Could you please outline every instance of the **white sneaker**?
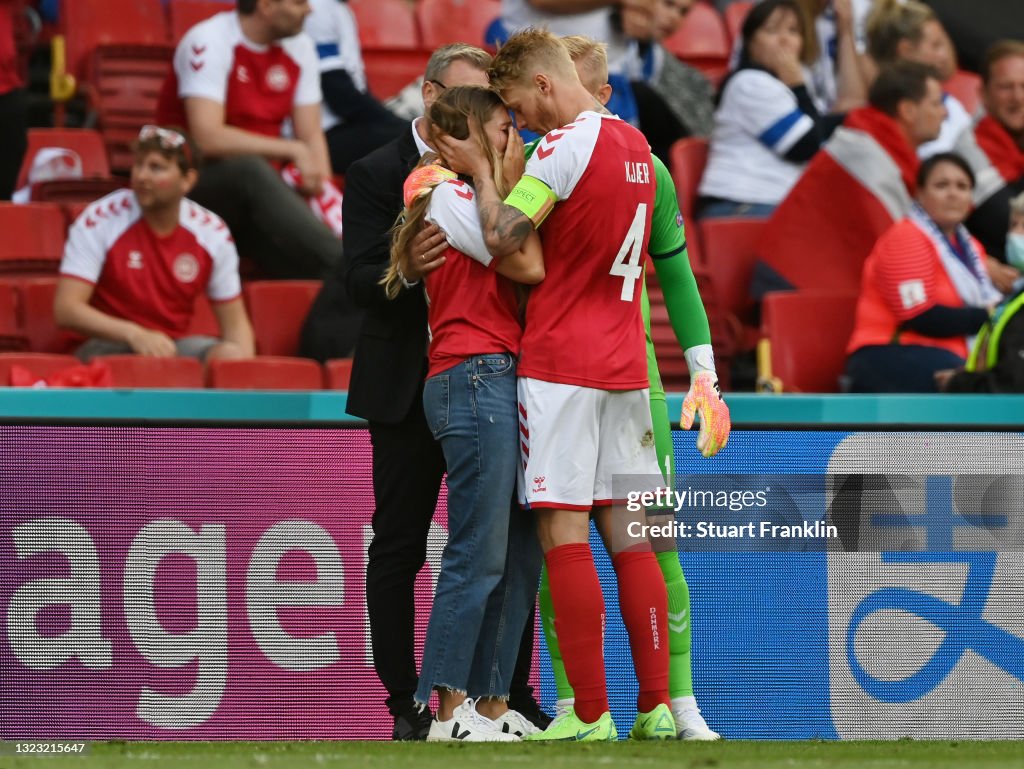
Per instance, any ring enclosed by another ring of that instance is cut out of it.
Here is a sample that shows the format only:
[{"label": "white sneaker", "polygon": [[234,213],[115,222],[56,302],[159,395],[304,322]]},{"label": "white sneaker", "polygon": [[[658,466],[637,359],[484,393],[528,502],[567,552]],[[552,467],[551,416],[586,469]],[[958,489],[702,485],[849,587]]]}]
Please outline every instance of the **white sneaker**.
[{"label": "white sneaker", "polygon": [[510,709],[493,721],[505,734],[511,734],[522,738],[541,731],[521,714],[515,710]]},{"label": "white sneaker", "polygon": [[699,709],[694,697],[683,697],[672,700],[672,708],[678,739],[693,741],[713,741],[721,739],[721,735],[709,728]]},{"label": "white sneaker", "polygon": [[474,699],[468,697],[464,702],[455,708],[451,719],[444,721],[435,718],[431,725],[427,738],[427,742],[505,742],[520,741],[520,737],[503,731],[498,723],[480,714],[476,709]]}]

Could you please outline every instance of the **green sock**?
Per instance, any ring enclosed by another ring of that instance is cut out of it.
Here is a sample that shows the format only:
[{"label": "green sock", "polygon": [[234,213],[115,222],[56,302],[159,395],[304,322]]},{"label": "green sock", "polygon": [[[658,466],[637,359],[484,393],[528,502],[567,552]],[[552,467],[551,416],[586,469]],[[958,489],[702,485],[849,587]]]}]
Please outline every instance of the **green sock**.
[{"label": "green sock", "polygon": [[554,625],[554,613],[546,564],[542,569],[538,600],[541,622],[547,645],[556,686],[556,693],[557,699],[574,699],[574,692],[567,678]]},{"label": "green sock", "polygon": [[669,695],[674,698],[693,695],[691,659],[691,640],[690,603],[689,590],[681,566],[677,551],[656,553],[656,557],[666,583],[668,598],[668,618],[670,661],[669,678]]}]

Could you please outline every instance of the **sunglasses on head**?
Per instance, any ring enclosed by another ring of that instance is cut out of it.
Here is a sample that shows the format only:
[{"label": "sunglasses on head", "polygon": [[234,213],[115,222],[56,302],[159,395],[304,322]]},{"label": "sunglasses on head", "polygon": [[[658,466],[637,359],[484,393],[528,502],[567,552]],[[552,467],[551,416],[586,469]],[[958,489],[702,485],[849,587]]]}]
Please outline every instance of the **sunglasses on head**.
[{"label": "sunglasses on head", "polygon": [[138,138],[141,142],[156,139],[161,148],[168,151],[181,150],[188,165],[192,166],[192,153],[185,136],[177,131],[150,124],[142,126]]}]

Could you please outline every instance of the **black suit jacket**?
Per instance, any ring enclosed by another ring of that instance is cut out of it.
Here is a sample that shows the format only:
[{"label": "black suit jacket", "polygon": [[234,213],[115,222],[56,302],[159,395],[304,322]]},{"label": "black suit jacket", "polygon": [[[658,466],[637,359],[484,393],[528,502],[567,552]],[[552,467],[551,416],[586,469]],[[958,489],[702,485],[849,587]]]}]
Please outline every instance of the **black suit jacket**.
[{"label": "black suit jacket", "polygon": [[402,135],[351,165],[346,175],[343,205],[343,279],[350,298],[367,311],[356,347],[347,405],[348,413],[368,420],[389,424],[401,422],[414,407],[422,408],[419,398],[426,370],[427,332],[427,309],[422,284],[402,291],[396,299],[389,300],[379,282],[390,261],[391,229],[403,209],[402,188],[405,180],[420,158],[410,127]]}]

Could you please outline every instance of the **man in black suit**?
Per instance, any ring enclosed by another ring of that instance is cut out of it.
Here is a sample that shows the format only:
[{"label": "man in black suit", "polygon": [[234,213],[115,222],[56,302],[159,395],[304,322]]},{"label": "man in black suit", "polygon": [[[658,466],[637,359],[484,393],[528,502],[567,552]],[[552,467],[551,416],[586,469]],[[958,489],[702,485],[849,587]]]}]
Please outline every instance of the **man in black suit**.
[{"label": "man in black suit", "polygon": [[[420,117],[396,139],[348,167],[343,208],[344,265],[328,278],[317,304],[329,303],[328,292],[343,292],[366,313],[356,347],[348,400],[348,413],[368,420],[373,452],[373,478],[376,506],[373,517],[374,537],[369,548],[366,581],[366,595],[375,668],[389,695],[386,703],[394,719],[393,739],[425,739],[432,718],[428,709],[415,707],[413,697],[419,680],[414,658],[414,582],[425,561],[427,536],[445,467],[440,444],[434,440],[423,415],[422,392],[427,360],[427,308],[420,278],[438,264],[447,244],[439,230],[415,245],[417,273],[406,276],[406,286],[395,300],[388,300],[379,281],[389,263],[390,231],[403,208],[402,187],[407,176],[427,149],[427,123]],[[426,68],[422,94],[428,108],[446,87],[458,85],[486,85],[490,54],[466,44],[452,44],[435,50]]]}]

